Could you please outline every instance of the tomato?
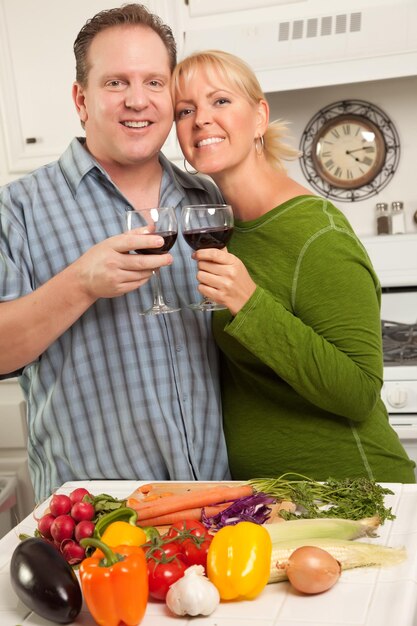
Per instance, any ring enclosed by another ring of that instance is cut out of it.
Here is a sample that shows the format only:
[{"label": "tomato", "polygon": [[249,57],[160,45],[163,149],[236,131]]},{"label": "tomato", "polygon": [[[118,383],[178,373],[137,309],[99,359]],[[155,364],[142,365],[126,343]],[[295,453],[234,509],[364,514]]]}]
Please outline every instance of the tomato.
[{"label": "tomato", "polygon": [[175,537],[182,533],[182,532],[187,531],[191,534],[197,537],[211,537],[208,532],[205,526],[200,522],[196,520],[183,520],[171,526],[166,536],[169,537]]},{"label": "tomato", "polygon": [[210,539],[206,539],[201,542],[197,542],[190,538],[184,539],[181,544],[181,551],[185,559],[189,566],[194,565],[202,565],[205,569],[207,561],[207,555],[211,542],[211,536]]},{"label": "tomato", "polygon": [[164,600],[170,586],[183,576],[186,569],[192,565],[202,565],[206,568],[207,554],[212,538],[203,524],[198,521],[190,520],[184,520],[172,526],[166,534],[144,545],[148,567],[149,595],[155,599]]},{"label": "tomato", "polygon": [[[169,587],[184,575],[184,573],[188,566],[185,562],[181,554],[174,554],[168,557],[165,552],[158,550],[154,551],[147,561],[148,567],[148,572],[149,594],[154,598],[160,600],[165,600]],[[176,544],[166,544],[171,546]]]},{"label": "tomato", "polygon": [[173,557],[181,556],[181,560],[184,560],[182,556],[181,546],[179,542],[173,542],[162,543],[158,546],[149,546],[149,547],[145,544],[143,547],[145,548],[146,558],[150,560],[160,561],[164,561]]},{"label": "tomato", "polygon": [[189,566],[194,565],[199,565],[206,566],[207,558],[207,554],[212,538],[205,526],[201,522],[194,520],[184,520],[170,527],[166,536],[172,538],[177,538],[182,553]]}]

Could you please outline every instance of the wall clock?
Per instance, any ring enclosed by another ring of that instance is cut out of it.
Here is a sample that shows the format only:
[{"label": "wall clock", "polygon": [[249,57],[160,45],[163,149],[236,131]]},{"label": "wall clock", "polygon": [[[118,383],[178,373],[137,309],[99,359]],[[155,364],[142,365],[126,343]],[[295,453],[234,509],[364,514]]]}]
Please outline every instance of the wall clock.
[{"label": "wall clock", "polygon": [[400,144],[398,134],[393,123],[383,111],[371,103],[359,100],[343,100],[329,105],[320,110],[308,123],[301,138],[300,149],[302,153],[300,163],[303,173],[310,185],[322,195],[342,202],[352,202],[366,199],[380,192],[391,180],[397,168],[400,154]]}]

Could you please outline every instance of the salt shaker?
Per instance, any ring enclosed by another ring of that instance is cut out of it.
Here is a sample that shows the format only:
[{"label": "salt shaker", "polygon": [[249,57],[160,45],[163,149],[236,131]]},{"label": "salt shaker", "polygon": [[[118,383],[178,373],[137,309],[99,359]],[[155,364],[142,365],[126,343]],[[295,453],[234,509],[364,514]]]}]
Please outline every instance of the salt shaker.
[{"label": "salt shaker", "polygon": [[376,210],[377,218],[376,216],[377,224],[377,234],[380,235],[391,234],[392,230],[391,216],[389,210],[388,204],[382,202],[376,204]]},{"label": "salt shaker", "polygon": [[397,202],[392,202],[391,209],[391,214],[392,234],[400,234],[405,233],[405,222],[404,207],[403,202],[395,201]]}]

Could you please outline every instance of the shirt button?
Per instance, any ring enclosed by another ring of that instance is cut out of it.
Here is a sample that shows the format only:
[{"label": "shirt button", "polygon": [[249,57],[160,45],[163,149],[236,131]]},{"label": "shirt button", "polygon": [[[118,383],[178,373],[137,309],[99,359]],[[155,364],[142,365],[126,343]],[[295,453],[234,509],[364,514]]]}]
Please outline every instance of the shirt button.
[{"label": "shirt button", "polygon": [[188,399],[188,396],[189,395],[185,394],[183,396],[183,400],[185,403]]},{"label": "shirt button", "polygon": [[183,348],[182,347],[181,345],[177,345],[175,349],[176,349],[177,352],[181,352]]}]

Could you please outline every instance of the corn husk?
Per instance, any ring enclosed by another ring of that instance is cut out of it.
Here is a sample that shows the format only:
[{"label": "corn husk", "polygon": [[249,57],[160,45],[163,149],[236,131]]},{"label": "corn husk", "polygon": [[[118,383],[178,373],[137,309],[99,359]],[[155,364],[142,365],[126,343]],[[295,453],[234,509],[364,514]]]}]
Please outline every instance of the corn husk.
[{"label": "corn husk", "polygon": [[299,547],[308,545],[318,547],[323,549],[330,553],[335,559],[339,561],[343,570],[354,568],[374,566],[383,567],[396,565],[404,561],[407,555],[405,548],[392,548],[377,544],[365,543],[366,542],[325,538],[310,538],[278,542],[274,543],[271,558],[271,567],[269,583],[273,583],[287,580],[286,571],[289,557],[293,551]]},{"label": "corn husk", "polygon": [[322,518],[304,519],[284,521],[267,524],[265,526],[269,533],[273,544],[279,541],[283,541],[301,539],[306,539],[312,537],[319,538],[319,537],[351,540],[363,537],[376,537],[376,531],[380,524],[380,520],[378,516],[371,517],[360,520],[354,520],[338,518]]}]

